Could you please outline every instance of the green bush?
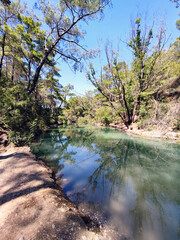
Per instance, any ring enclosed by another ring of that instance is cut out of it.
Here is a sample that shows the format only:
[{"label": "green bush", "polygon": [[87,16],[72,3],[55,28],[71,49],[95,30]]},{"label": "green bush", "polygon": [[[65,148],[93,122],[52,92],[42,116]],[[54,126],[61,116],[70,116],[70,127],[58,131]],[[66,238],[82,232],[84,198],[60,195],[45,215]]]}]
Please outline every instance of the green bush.
[{"label": "green bush", "polygon": [[30,143],[34,137],[34,134],[25,132],[24,133],[17,131],[10,131],[8,135],[8,139],[9,141],[14,143],[17,146],[19,146]]},{"label": "green bush", "polygon": [[79,117],[78,120],[78,124],[91,124],[92,122],[92,118],[88,115],[87,115],[83,117]]},{"label": "green bush", "polygon": [[58,123],[61,124],[66,125],[68,120],[66,116],[62,115],[59,115],[58,118]]},{"label": "green bush", "polygon": [[106,127],[107,126],[113,121],[113,116],[112,109],[109,107],[102,107],[96,110],[96,115],[95,117],[98,121],[99,122],[103,123]]},{"label": "green bush", "polygon": [[148,131],[152,131],[154,129],[152,127],[148,126],[147,129]]}]

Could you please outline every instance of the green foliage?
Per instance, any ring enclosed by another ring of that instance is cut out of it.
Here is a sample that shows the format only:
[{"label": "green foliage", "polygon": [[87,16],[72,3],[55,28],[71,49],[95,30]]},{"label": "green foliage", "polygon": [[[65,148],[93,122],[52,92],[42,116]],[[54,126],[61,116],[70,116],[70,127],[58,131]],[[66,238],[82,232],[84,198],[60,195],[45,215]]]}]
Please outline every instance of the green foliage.
[{"label": "green foliage", "polygon": [[66,125],[68,120],[64,115],[59,115],[58,118],[58,123],[61,124]]},{"label": "green foliage", "polygon": [[[88,2],[76,1],[59,1],[59,5],[50,4],[45,1],[38,2],[42,17],[42,22],[37,21],[38,17],[28,15],[21,6],[19,2],[1,1],[0,16],[0,93],[1,97],[0,108],[0,119],[5,122],[11,130],[9,139],[17,144],[22,144],[30,141],[47,126],[61,121],[65,123],[69,120],[71,121],[76,120],[75,113],[79,116],[87,114],[86,104],[88,107],[88,101],[84,106],[83,100],[77,103],[81,105],[77,108],[72,102],[72,110],[68,107],[66,112],[63,116],[62,109],[63,104],[67,104],[67,97],[72,97],[71,91],[74,87],[70,85],[63,87],[59,82],[59,70],[56,66],[57,56],[58,53],[60,60],[74,62],[77,71],[77,66],[82,58],[82,50],[84,50],[79,41],[84,35],[78,27],[78,23],[83,20],[87,20],[92,18],[102,11],[108,1],[93,0]],[[83,56],[88,57],[85,53]]]},{"label": "green foliage", "polygon": [[91,124],[92,123],[92,119],[91,116],[87,115],[83,117],[79,117],[78,119],[78,123],[77,121],[78,125]]},{"label": "green foliage", "polygon": [[[143,30],[140,17],[135,21],[135,25],[132,29],[132,38],[126,45],[132,50],[133,56],[133,60],[130,70],[124,61],[119,61],[118,57],[119,53],[114,49],[106,47],[105,51],[107,59],[107,63],[101,70],[101,75],[96,77],[97,73],[91,63],[87,77],[100,94],[98,96],[102,104],[111,107],[112,112],[116,112],[127,127],[138,119],[140,120],[139,127],[145,126],[146,119],[153,117],[153,118],[162,117],[162,116],[158,114],[163,112],[158,110],[159,101],[163,101],[163,96],[173,96],[177,97],[179,93],[178,86],[178,77],[180,74],[179,39],[176,40],[167,51],[164,50],[165,38],[165,31],[161,25],[161,27],[158,34],[156,34],[157,38],[157,44],[153,45],[152,43],[153,35],[153,28]],[[102,122],[106,124],[105,111],[101,113],[101,109],[99,114]],[[172,77],[171,84],[168,82]],[[107,123],[111,121],[108,118]]]},{"label": "green foliage", "polygon": [[106,126],[107,126],[113,121],[113,117],[112,110],[110,107],[102,107],[98,109],[97,109],[95,118],[99,121],[98,122],[102,123]]},{"label": "green foliage", "polygon": [[[120,119],[128,126],[135,121],[135,116],[139,114],[139,118],[143,125],[151,113],[158,118],[163,117],[169,110],[163,110],[164,105],[159,103],[164,99],[168,102],[166,95],[171,96],[175,93],[175,98],[178,93],[177,85],[180,72],[179,37],[171,46],[169,50],[165,51],[163,39],[164,31],[160,31],[157,45],[151,46],[153,31],[151,28],[143,34],[141,19],[136,20],[134,29],[131,40],[126,45],[132,50],[134,58],[131,67],[131,69],[125,61],[119,61],[118,56],[118,52],[106,47],[107,64],[102,69],[101,76],[97,77],[97,72],[91,64],[87,77],[95,87],[97,91],[87,93],[84,97],[75,96],[70,92],[74,89],[72,85],[62,86],[59,81],[61,76],[55,62],[59,59],[73,64],[75,71],[80,67],[82,58],[90,57],[81,45],[79,41],[84,37],[84,33],[80,30],[79,23],[83,20],[87,21],[97,16],[98,12],[102,12],[103,8],[109,1],[105,0],[79,1],[75,0],[67,1],[61,0],[58,5],[49,4],[45,1],[39,0],[38,6],[42,16],[42,23],[37,22],[37,17],[28,15],[19,2],[13,1],[9,6],[8,1],[1,1],[0,6],[0,94],[1,98],[0,105],[0,119],[9,127],[10,131],[9,139],[17,144],[22,144],[30,141],[47,126],[55,123],[64,124],[75,122],[82,124],[86,124],[94,122],[99,122],[108,125],[113,122]],[[154,99],[159,107],[156,114],[154,114],[155,108],[152,99]],[[171,78],[176,80],[174,85],[169,83]],[[179,123],[174,123],[174,127],[179,129]]]},{"label": "green foliage", "polygon": [[88,93],[87,93],[85,97],[81,97],[75,96],[77,97],[72,97],[68,102],[67,106],[63,109],[63,116],[59,116],[60,122],[62,123],[66,118],[66,122],[69,123],[75,122],[81,125],[82,124],[86,124],[99,123],[104,125],[107,126],[114,121],[119,120],[119,119],[116,112],[112,112],[112,108],[106,105],[108,104],[102,105],[100,98],[99,100],[99,94],[96,92],[92,93],[90,92]]},{"label": "green foliage", "polygon": [[180,20],[179,18],[176,22],[177,29],[180,30]]}]

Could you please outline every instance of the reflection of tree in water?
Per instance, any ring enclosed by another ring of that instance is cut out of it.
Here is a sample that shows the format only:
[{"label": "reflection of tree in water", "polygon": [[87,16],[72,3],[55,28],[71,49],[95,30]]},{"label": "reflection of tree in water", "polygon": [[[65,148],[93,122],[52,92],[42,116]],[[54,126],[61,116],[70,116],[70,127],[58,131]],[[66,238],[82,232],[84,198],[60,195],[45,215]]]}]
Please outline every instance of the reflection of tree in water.
[{"label": "reflection of tree in water", "polygon": [[68,146],[74,146],[79,147],[86,145],[92,144],[94,140],[94,137],[91,138],[93,131],[89,131],[85,132],[82,128],[77,128],[71,127],[73,128],[68,128],[66,129],[62,128],[50,130],[44,133],[44,134],[39,141],[39,142],[31,147],[33,152],[40,158],[44,160],[47,163],[57,172],[63,169],[64,167],[64,163],[68,163],[71,165],[75,164],[76,160],[74,157],[77,153],[77,151],[70,151],[68,150]]},{"label": "reflection of tree in water", "polygon": [[[176,193],[180,185],[180,171],[178,167],[178,160],[179,147],[175,145],[165,143],[142,140],[125,136],[124,134],[120,139],[120,134],[108,129],[101,130],[88,128],[88,129],[72,127],[65,129],[60,129],[47,132],[45,138],[37,148],[36,151],[41,158],[45,157],[48,162],[52,161],[54,167],[59,170],[63,168],[65,162],[72,164],[78,164],[75,159],[76,151],[68,150],[68,146],[80,148],[84,147],[85,148],[99,157],[96,161],[99,165],[88,178],[90,191],[95,191],[98,187],[107,191],[107,181],[109,188],[109,202],[112,198],[117,200],[128,177],[132,179],[134,191],[136,192],[135,204],[131,213],[134,219],[134,233],[143,228],[143,223],[148,222],[153,226],[153,217],[151,214],[149,204],[158,212],[160,221],[162,225],[161,227],[163,230],[164,218],[164,213],[163,204],[173,201],[177,204],[180,204],[180,196]],[[80,200],[84,199],[84,193],[79,192],[76,197]],[[116,135],[111,138],[111,134],[107,139],[106,134],[112,133],[112,131]],[[174,169],[174,165],[177,165],[177,169]]]},{"label": "reflection of tree in water", "polygon": [[[110,185],[109,195],[109,199],[118,197],[117,191],[120,193],[122,186],[125,182],[125,176],[131,176],[134,184],[133,186],[136,193],[137,193],[134,207],[131,213],[134,218],[134,231],[137,235],[141,234],[138,230],[143,228],[144,222],[148,223],[153,226],[154,222],[153,216],[151,214],[150,204],[158,212],[158,216],[162,231],[165,229],[164,220],[164,211],[163,204],[172,201],[180,202],[179,197],[177,200],[177,190],[180,185],[180,182],[178,177],[180,173],[178,169],[172,169],[172,165],[178,160],[178,154],[175,155],[177,148],[167,143],[163,148],[158,142],[155,144],[147,144],[146,140],[137,142],[135,138],[124,138],[117,141],[117,139],[113,140],[109,140],[97,137],[93,139],[93,146],[89,138],[87,142],[83,140],[83,143],[79,140],[77,145],[78,134],[72,138],[77,139],[70,144],[77,146],[85,146],[89,151],[99,155],[100,157],[96,161],[100,164],[88,178],[92,191],[95,191],[98,185],[101,185],[101,189],[107,188],[105,187],[106,181],[101,180],[105,178]],[[170,178],[164,177],[168,171],[173,173]]]},{"label": "reflection of tree in water", "polygon": [[69,138],[69,144],[71,144],[71,146],[80,147],[84,147],[88,148],[89,151],[94,151],[91,147],[94,142],[96,139],[95,135],[94,134],[94,130],[88,129],[86,130],[83,128],[72,127],[71,129],[69,128],[66,129],[64,133],[65,136]]},{"label": "reflection of tree in water", "polygon": [[75,156],[77,152],[73,151],[68,151],[67,149],[69,145],[70,137],[64,137],[63,131],[58,130],[54,129],[56,130],[53,130],[47,131],[40,141],[39,143],[32,147],[33,152],[40,158],[42,159],[52,167],[55,172],[57,172],[63,169],[64,168],[64,164],[63,163],[67,162],[71,165],[75,163],[75,159],[72,157]]},{"label": "reflection of tree in water", "polygon": [[[172,171],[173,160],[175,163],[178,159],[173,159],[175,149],[165,148],[162,149],[155,145],[150,146],[145,144],[139,143],[132,139],[121,139],[117,144],[104,141],[99,141],[96,138],[96,154],[100,154],[100,158],[96,161],[100,163],[98,167],[89,178],[89,182],[94,192],[98,184],[102,184],[105,182],[98,180],[104,177],[107,179],[110,185],[109,198],[115,197],[118,198],[117,191],[120,194],[123,183],[124,184],[126,176],[130,176],[133,180],[133,185],[134,189],[137,194],[135,205],[131,213],[134,217],[134,233],[139,234],[139,229],[143,229],[143,223],[146,222],[153,226],[153,218],[149,204],[149,203],[158,211],[161,229],[165,229],[164,222],[164,213],[163,204],[173,200],[177,202],[177,205],[180,201],[180,198],[177,199],[177,190],[180,186],[178,175],[180,176],[180,171],[177,169],[174,170],[173,178],[163,177],[167,174],[167,170]],[[105,186],[101,187],[105,189]]]}]

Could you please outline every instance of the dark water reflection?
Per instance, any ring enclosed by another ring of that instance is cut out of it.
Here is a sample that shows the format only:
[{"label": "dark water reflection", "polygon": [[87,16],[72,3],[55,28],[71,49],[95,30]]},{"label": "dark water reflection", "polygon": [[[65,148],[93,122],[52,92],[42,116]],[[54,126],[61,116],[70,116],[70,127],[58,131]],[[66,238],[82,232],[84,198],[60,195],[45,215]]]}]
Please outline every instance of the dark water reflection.
[{"label": "dark water reflection", "polygon": [[124,234],[131,236],[132,239],[143,240],[173,240],[180,239],[180,145],[159,141],[148,140],[132,137],[114,130],[106,128],[102,129],[93,127],[79,128],[72,126],[65,128],[54,129],[46,132],[36,144],[32,146],[32,151],[45,160],[55,169],[62,182],[64,190],[68,197],[82,208],[88,207],[99,214],[99,218],[104,220],[104,224],[109,224],[116,230]]}]

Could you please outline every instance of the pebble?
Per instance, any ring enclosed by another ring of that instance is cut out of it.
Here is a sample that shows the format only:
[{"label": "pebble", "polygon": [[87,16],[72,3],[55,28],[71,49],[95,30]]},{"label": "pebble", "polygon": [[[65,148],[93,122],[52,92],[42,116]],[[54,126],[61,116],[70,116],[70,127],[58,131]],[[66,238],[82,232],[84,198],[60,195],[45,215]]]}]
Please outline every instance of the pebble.
[{"label": "pebble", "polygon": [[87,239],[86,236],[82,236],[82,240],[86,240]]},{"label": "pebble", "polygon": [[53,224],[52,223],[52,228],[55,229],[55,225]]},{"label": "pebble", "polygon": [[24,240],[24,237],[23,236],[18,239],[20,240]]}]

